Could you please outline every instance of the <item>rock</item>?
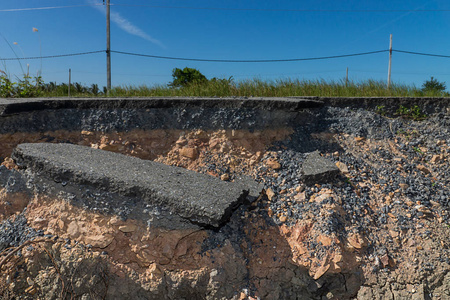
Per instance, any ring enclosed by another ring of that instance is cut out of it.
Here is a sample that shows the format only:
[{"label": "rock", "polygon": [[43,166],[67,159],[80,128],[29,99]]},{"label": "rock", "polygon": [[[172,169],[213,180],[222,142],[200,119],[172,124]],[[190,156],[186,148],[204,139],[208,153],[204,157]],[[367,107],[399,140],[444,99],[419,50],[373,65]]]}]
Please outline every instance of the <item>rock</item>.
[{"label": "rock", "polygon": [[180,155],[184,156],[185,157],[189,158],[193,160],[197,159],[198,155],[198,150],[196,148],[186,147],[188,148],[184,148],[180,149]]},{"label": "rock", "polygon": [[213,138],[215,139],[211,139],[209,142],[209,147],[212,149],[214,149],[216,146],[221,144],[222,142],[222,140],[218,138]]},{"label": "rock", "polygon": [[306,194],[305,192],[301,192],[294,196],[294,200],[298,202],[302,202],[306,200]]},{"label": "rock", "polygon": [[328,236],[324,235],[319,235],[317,238],[317,242],[321,243],[324,246],[330,246],[332,244],[333,240],[333,239]]},{"label": "rock", "polygon": [[229,174],[225,173],[226,174],[221,175],[220,179],[223,181],[227,181],[231,179],[230,178]]},{"label": "rock", "polygon": [[11,170],[11,169],[15,169],[17,170],[19,169],[17,165],[15,164],[14,160],[8,157],[7,156],[1,164],[2,165],[3,165],[7,168]]},{"label": "rock", "polygon": [[188,142],[184,137],[180,137],[176,142],[177,145],[181,146],[185,146]]},{"label": "rock", "polygon": [[430,161],[432,163],[437,163],[441,161],[441,156],[439,155],[433,155]]},{"label": "rock", "polygon": [[419,164],[418,166],[417,164],[417,169],[421,171],[422,173],[426,174],[430,174],[431,172],[428,168],[424,166]]},{"label": "rock", "polygon": [[81,133],[83,135],[90,136],[94,135],[94,133],[90,131],[82,130]]},{"label": "rock", "polygon": [[31,295],[32,295],[36,294],[37,290],[34,286],[29,286],[29,287],[25,289],[25,292]]},{"label": "rock", "polygon": [[266,163],[266,165],[270,168],[274,170],[279,170],[281,168],[281,164],[277,161],[274,159],[269,159]]},{"label": "rock", "polygon": [[380,262],[381,262],[383,267],[387,267],[389,264],[389,256],[386,254],[380,257]]},{"label": "rock", "polygon": [[72,221],[68,226],[67,228],[67,232],[71,239],[75,239],[79,237],[80,235],[79,227],[76,221]]},{"label": "rock", "polygon": [[284,223],[285,221],[286,223],[287,217],[286,215],[285,215],[281,215],[279,218],[280,222]]},{"label": "rock", "polygon": [[137,226],[133,224],[128,224],[124,225],[118,227],[119,230],[125,233],[134,232],[136,230]]},{"label": "rock", "polygon": [[311,185],[318,183],[329,182],[336,178],[340,171],[338,167],[334,163],[327,159],[321,156],[319,152],[316,151],[309,154],[303,163],[302,168],[302,178],[306,184]]},{"label": "rock", "polygon": [[325,262],[324,261],[323,265],[322,265],[316,270],[314,274],[313,279],[316,280],[323,276],[328,270],[330,268],[330,264]]},{"label": "rock", "polygon": [[152,263],[148,268],[146,272],[150,274],[150,278],[153,280],[161,278],[163,276],[163,272],[156,263]]},{"label": "rock", "polygon": [[422,205],[417,205],[413,208],[420,212],[424,213],[431,214],[431,212],[426,206]]},{"label": "rock", "polygon": [[405,190],[410,186],[407,184],[403,183],[399,183],[399,187],[403,190]]},{"label": "rock", "polygon": [[350,246],[356,249],[360,249],[364,247],[366,244],[364,237],[359,234],[352,234],[350,235],[349,235],[348,239],[347,239]]},{"label": "rock", "polygon": [[336,161],[336,165],[343,174],[348,174],[349,172],[348,167],[343,163],[338,161],[337,163]]},{"label": "rock", "polygon": [[269,187],[266,191],[266,194],[269,200],[273,200],[272,199],[275,195],[275,194]]},{"label": "rock", "polygon": [[27,277],[27,280],[26,278],[28,285],[33,286],[34,285],[34,281],[29,277]]},{"label": "rock", "polygon": [[304,191],[305,189],[306,188],[302,185],[300,185],[296,187],[295,190],[295,191],[299,193]]},{"label": "rock", "polygon": [[94,247],[97,247],[102,249],[107,247],[107,246],[111,244],[114,239],[114,238],[112,235],[108,234],[98,234],[100,235],[95,235],[86,237],[86,244],[90,244]]}]

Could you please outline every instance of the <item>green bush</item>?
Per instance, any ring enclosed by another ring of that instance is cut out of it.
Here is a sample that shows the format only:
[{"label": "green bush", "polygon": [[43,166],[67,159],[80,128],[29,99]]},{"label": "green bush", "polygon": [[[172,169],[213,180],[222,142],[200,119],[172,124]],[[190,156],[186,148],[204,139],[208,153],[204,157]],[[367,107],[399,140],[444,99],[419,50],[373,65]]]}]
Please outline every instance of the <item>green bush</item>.
[{"label": "green bush", "polygon": [[198,84],[204,83],[208,81],[207,79],[199,70],[192,68],[191,68],[186,67],[182,70],[178,68],[173,69],[172,74],[173,79],[172,83],[169,84],[169,86],[174,87],[186,87],[187,85],[195,83]]},{"label": "green bush", "polygon": [[444,82],[440,82],[437,80],[432,76],[431,75],[431,79],[424,82],[422,86],[422,91],[425,92],[444,92],[446,89],[446,85]]},{"label": "green bush", "polygon": [[23,79],[19,79],[18,82],[13,82],[3,73],[0,77],[0,97],[4,98],[33,97],[39,97],[42,93],[42,89],[43,85],[42,78],[39,76],[33,79],[28,75],[24,75]]}]

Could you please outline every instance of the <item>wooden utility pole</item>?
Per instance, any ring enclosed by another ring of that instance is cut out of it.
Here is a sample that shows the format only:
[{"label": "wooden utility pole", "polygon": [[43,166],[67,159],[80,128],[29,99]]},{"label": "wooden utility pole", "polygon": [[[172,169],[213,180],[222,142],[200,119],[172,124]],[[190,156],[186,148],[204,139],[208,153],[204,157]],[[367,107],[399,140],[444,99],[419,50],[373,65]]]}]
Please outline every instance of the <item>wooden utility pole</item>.
[{"label": "wooden utility pole", "polygon": [[70,95],[71,81],[71,70],[69,67],[69,79],[68,92],[68,96],[70,99]]},{"label": "wooden utility pole", "polygon": [[110,0],[106,0],[106,36],[107,48],[106,52],[107,58],[107,92],[108,96],[110,94],[111,86],[111,62],[110,41]]},{"label": "wooden utility pole", "polygon": [[391,80],[391,71],[392,55],[392,34],[390,34],[390,40],[389,55],[389,59],[388,76],[388,80],[387,85],[388,89],[390,88]]}]

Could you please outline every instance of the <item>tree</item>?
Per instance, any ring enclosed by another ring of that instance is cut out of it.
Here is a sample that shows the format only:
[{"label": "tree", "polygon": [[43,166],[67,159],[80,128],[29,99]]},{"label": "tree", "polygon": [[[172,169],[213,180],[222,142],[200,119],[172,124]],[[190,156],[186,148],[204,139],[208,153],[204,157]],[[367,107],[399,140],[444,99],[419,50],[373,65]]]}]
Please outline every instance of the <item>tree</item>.
[{"label": "tree", "polygon": [[184,87],[192,83],[202,83],[207,82],[207,78],[198,70],[193,68],[191,68],[186,67],[182,70],[178,68],[173,69],[172,74],[173,79],[172,83],[169,84],[169,86],[176,87]]},{"label": "tree", "polygon": [[424,82],[422,86],[422,90],[425,92],[429,91],[432,92],[442,92],[446,90],[446,86],[445,82],[440,82],[437,80],[432,76],[431,75],[431,79]]}]

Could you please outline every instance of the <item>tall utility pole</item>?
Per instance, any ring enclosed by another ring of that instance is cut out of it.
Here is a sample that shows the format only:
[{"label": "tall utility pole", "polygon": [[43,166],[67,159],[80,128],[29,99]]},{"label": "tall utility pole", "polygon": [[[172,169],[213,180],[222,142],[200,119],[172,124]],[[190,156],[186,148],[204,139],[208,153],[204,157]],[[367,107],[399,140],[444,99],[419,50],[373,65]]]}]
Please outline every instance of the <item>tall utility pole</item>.
[{"label": "tall utility pole", "polygon": [[111,86],[111,62],[110,41],[110,0],[106,0],[106,36],[107,48],[106,52],[107,56],[107,92],[108,96],[110,94]]},{"label": "tall utility pole", "polygon": [[392,55],[392,34],[390,34],[390,39],[389,56],[389,60],[388,75],[388,79],[387,86],[388,90],[390,88],[391,80],[391,71]]}]

